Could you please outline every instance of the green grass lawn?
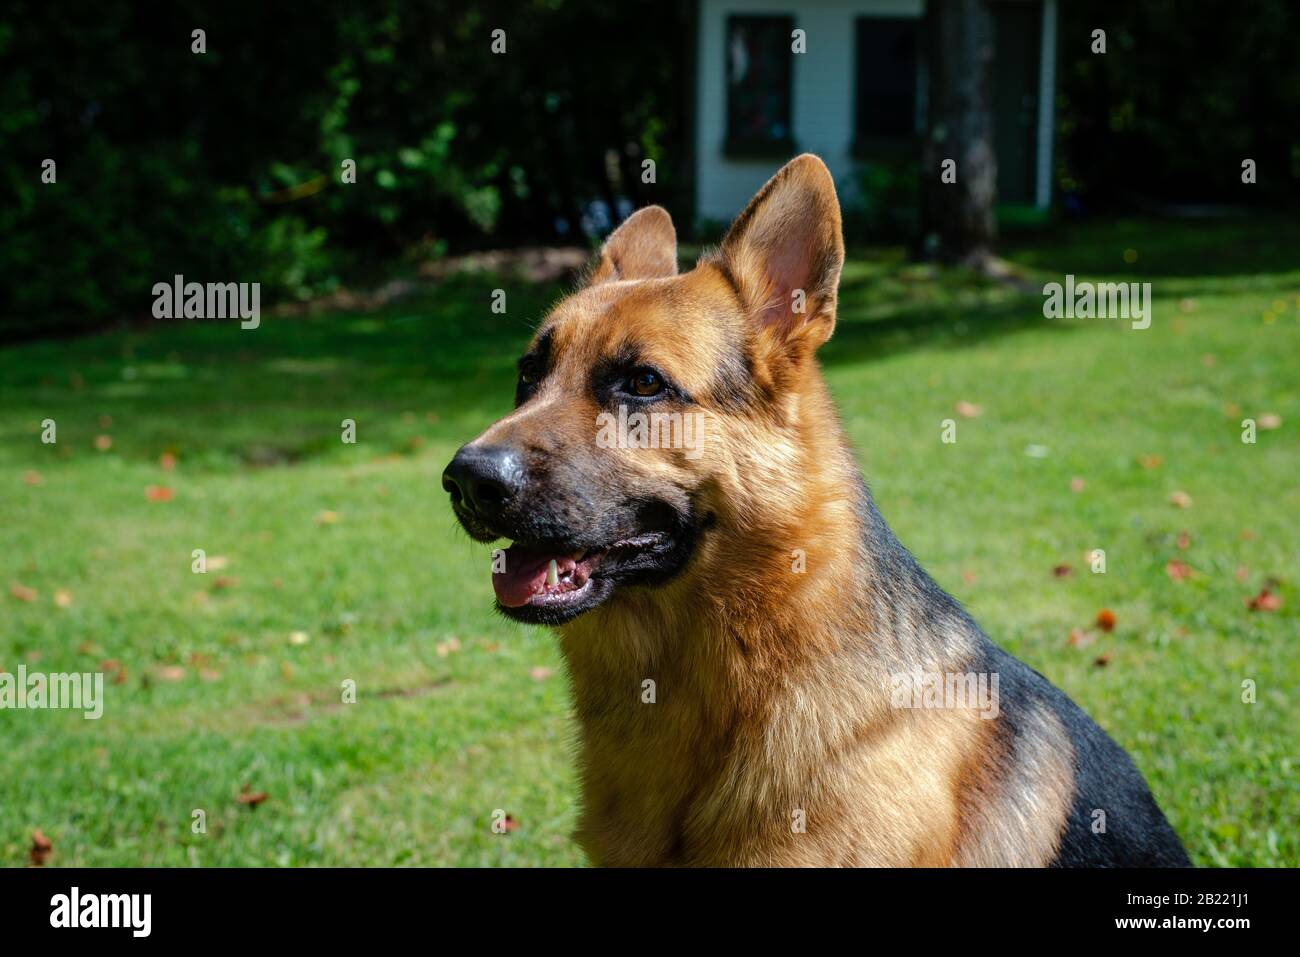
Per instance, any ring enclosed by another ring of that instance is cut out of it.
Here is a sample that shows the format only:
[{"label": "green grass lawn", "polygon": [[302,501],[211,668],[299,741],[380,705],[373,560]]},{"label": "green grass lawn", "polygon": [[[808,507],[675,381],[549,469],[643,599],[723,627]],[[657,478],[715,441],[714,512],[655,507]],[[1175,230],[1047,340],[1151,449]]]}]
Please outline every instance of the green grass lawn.
[{"label": "green grass lawn", "polygon": [[[504,279],[459,280],[376,314],[264,319],[255,332],[231,322],[187,323],[5,349],[0,363],[0,670],[94,671],[113,661],[101,721],[64,711],[0,711],[0,864],[25,865],[34,828],[53,841],[52,865],[575,865],[584,859],[568,837],[576,813],[572,723],[561,662],[549,633],[506,622],[491,612],[490,553],[457,532],[438,479],[453,450],[510,406],[515,354],[558,289]],[[1065,274],[1153,282],[1154,324],[1142,332],[1119,320],[1045,321],[1041,296],[904,264],[898,251],[863,251],[845,267],[839,328],[822,359],[881,510],[933,576],[962,601],[993,638],[1059,684],[1130,751],[1198,865],[1299,865],[1296,729],[1300,727],[1296,516],[1300,513],[1300,228],[1290,224],[1121,223],[1010,239],[1007,254],[1039,282]],[[1277,611],[1247,609],[1266,583],[1284,602]],[[1243,445],[1240,420],[1282,421]],[[199,547],[225,567],[194,575],[191,552]],[[1084,552],[1105,548],[1106,574],[1091,574]],[[490,312],[491,288],[508,289],[507,315]],[[517,824],[503,836],[490,828],[498,808]],[[41,420],[57,421],[57,444],[41,444]],[[941,420],[957,420],[958,442],[940,442]],[[342,419],[356,420],[357,444],[340,441]],[[340,703],[344,680],[356,681],[358,703]],[[1110,633],[1093,624],[1104,607],[1117,619]],[[239,802],[242,789],[268,795],[258,807]],[[149,486],[170,488],[171,501],[150,501]],[[207,833],[192,833],[194,810],[205,811]],[[1190,565],[1190,578],[1171,577],[1168,562]],[[1255,682],[1256,702],[1242,703],[1243,680]]]}]

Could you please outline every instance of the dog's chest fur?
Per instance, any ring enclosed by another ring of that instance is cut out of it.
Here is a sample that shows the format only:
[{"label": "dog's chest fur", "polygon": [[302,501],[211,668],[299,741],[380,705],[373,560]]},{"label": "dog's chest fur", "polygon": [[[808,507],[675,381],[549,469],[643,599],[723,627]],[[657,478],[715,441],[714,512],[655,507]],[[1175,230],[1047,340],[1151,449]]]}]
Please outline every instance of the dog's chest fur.
[{"label": "dog's chest fur", "polygon": [[[619,866],[710,865],[716,866],[1046,864],[1052,859],[1071,798],[1070,749],[1064,738],[1031,754],[1002,738],[1003,728],[969,710],[900,710],[889,707],[890,654],[860,636],[837,644],[798,638],[823,650],[813,657],[772,656],[738,646],[736,633],[705,616],[669,623],[647,607],[590,617],[583,627],[566,629],[563,642],[573,682],[580,729],[583,809],[576,837],[595,864]],[[757,641],[777,642],[782,622],[775,619]]]}]

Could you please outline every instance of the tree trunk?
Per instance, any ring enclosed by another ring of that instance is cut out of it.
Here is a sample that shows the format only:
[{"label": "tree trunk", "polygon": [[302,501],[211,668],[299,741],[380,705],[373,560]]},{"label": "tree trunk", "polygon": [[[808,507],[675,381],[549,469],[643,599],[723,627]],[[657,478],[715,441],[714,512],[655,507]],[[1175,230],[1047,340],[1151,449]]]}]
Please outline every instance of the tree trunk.
[{"label": "tree trunk", "polygon": [[[946,263],[986,269],[991,259],[996,230],[994,212],[996,181],[991,84],[994,31],[992,12],[986,0],[927,0],[925,26],[929,82],[927,130],[923,148],[924,193],[923,210],[923,249],[927,258],[937,258]],[[945,177],[945,160],[955,160],[955,170]]]}]

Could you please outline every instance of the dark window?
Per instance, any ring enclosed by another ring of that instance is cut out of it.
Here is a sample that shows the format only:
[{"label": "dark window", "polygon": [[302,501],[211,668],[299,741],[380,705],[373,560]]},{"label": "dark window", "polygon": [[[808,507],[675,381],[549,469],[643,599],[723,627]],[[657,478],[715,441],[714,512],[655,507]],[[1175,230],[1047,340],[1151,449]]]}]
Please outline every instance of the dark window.
[{"label": "dark window", "polygon": [[856,81],[855,138],[857,143],[910,138],[916,133],[918,120],[917,105],[918,70],[917,51],[919,20],[912,18],[885,18],[863,17],[856,20]]},{"label": "dark window", "polygon": [[725,60],[727,75],[727,136],[726,149],[728,153],[757,155],[786,154],[792,150],[791,115],[792,37],[793,21],[792,17],[731,16],[727,18]]}]

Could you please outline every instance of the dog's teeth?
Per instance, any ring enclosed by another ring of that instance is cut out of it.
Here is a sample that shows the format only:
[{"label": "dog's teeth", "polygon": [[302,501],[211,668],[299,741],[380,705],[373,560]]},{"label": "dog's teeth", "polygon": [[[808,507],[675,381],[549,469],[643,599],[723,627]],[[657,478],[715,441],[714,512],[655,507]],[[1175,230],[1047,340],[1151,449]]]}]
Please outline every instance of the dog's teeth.
[{"label": "dog's teeth", "polygon": [[580,562],[586,553],[586,549],[579,549],[573,553],[570,557],[575,562]]},{"label": "dog's teeth", "polygon": [[558,584],[558,568],[556,560],[552,559],[549,564],[547,574],[546,582],[548,586],[554,586]]}]

